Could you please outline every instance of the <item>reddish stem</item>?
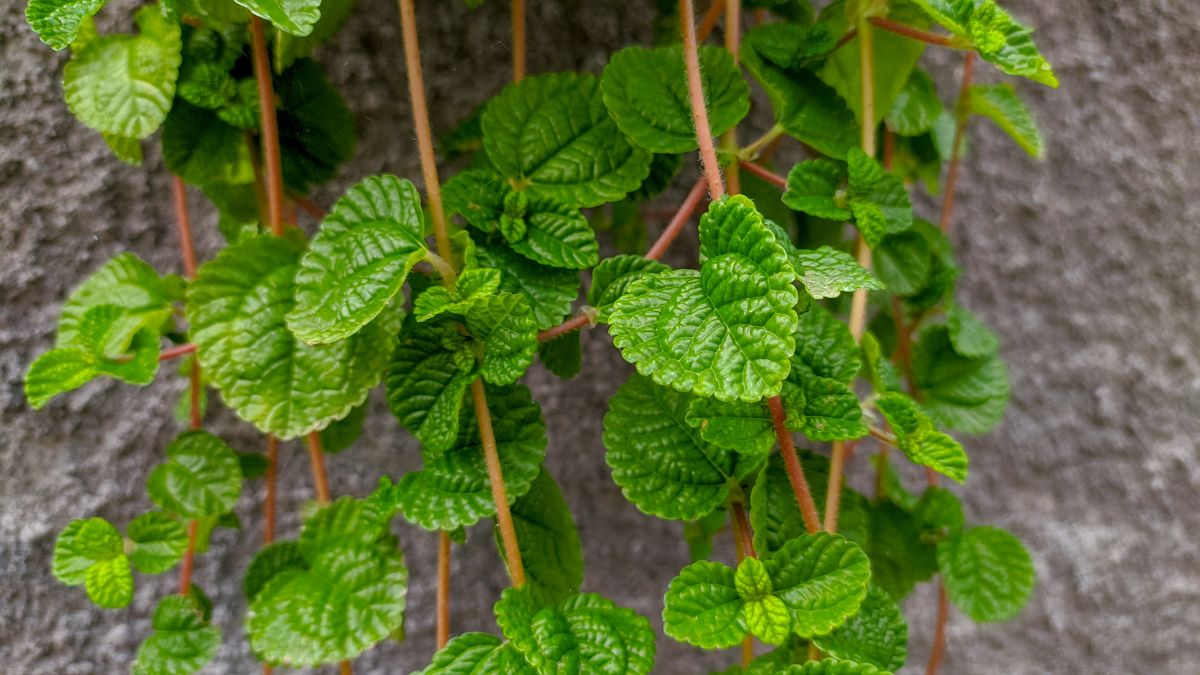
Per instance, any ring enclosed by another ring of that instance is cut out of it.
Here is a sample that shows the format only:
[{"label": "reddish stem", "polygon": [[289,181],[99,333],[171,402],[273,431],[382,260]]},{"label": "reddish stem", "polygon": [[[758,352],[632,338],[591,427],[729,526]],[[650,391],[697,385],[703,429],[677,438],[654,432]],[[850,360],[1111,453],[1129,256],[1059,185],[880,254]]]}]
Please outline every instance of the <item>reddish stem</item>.
[{"label": "reddish stem", "polygon": [[808,533],[815,533],[822,529],[815,504],[790,434],[785,425],[786,415],[780,397],[776,396],[767,399],[774,427],[787,474]]},{"label": "reddish stem", "polygon": [[484,388],[481,379],[475,379],[470,386],[492,494],[496,509],[497,526],[500,532],[511,579],[514,587],[522,587],[525,583],[525,572],[508,501],[500,460]]},{"label": "reddish stem", "polygon": [[526,35],[525,4],[524,0],[512,0],[511,11],[513,48],[512,52],[513,82],[518,84],[524,79],[527,70],[526,59]]},{"label": "reddish stem", "polygon": [[740,552],[739,557],[757,557],[757,553],[753,544],[751,529],[744,506],[741,502],[730,502],[730,509],[732,516],[732,525],[735,537],[735,543]]},{"label": "reddish stem", "polygon": [[976,53],[972,51],[967,53],[964,62],[962,81],[957,107],[957,118],[945,188],[945,194],[941,213],[940,224],[941,230],[948,234],[951,228],[956,189],[960,170],[961,158],[961,149],[967,121],[966,107],[969,102],[970,90],[976,57]]},{"label": "reddish stem", "polygon": [[271,544],[275,538],[276,516],[276,505],[277,499],[276,490],[278,470],[278,449],[279,443],[278,438],[269,433],[266,437],[266,453],[267,467],[265,476],[266,486],[266,493],[263,506],[264,520],[263,538],[264,544]]},{"label": "reddish stem", "polygon": [[855,38],[858,34],[857,27],[846,32],[837,42],[834,47],[830,50],[830,54],[837,51]]},{"label": "reddish stem", "polygon": [[174,203],[180,239],[181,253],[185,276],[190,279],[195,277],[197,266],[196,257],[194,249],[190,218],[187,201],[186,185],[180,177],[172,176],[172,182]]},{"label": "reddish stem", "polygon": [[196,344],[189,343],[161,351],[157,361],[164,362],[196,352]]},{"label": "reddish stem", "polygon": [[949,612],[949,605],[944,583],[939,580],[937,587],[938,597],[937,623],[935,627],[934,639],[925,675],[937,675],[944,655],[946,643],[946,629]]},{"label": "reddish stem", "polygon": [[687,85],[690,101],[690,105],[699,146],[699,152],[704,173],[709,185],[709,191],[714,201],[722,198],[725,193],[708,116],[704,95],[699,62],[697,37],[695,27],[693,0],[679,0],[680,17]]},{"label": "reddish stem", "polygon": [[352,675],[353,672],[350,660],[344,660],[339,663],[339,669],[340,675]]},{"label": "reddish stem", "polygon": [[870,23],[879,28],[892,33],[931,45],[957,49],[961,48],[959,44],[954,38],[925,31],[882,17],[873,17],[869,19]]},{"label": "reddish stem", "polygon": [[451,570],[450,566],[451,556],[451,541],[449,533],[443,530],[439,532],[438,575],[437,598],[437,649],[440,650],[450,640],[450,623],[451,619],[450,608],[451,596],[450,592]]},{"label": "reddish stem", "polygon": [[198,535],[198,523],[195,519],[188,522],[188,542],[182,562],[180,577],[180,594],[185,595],[189,593],[193,574],[195,549]]},{"label": "reddish stem", "polygon": [[327,214],[326,210],[321,207],[313,200],[307,197],[292,197],[294,204],[314,218],[318,220],[323,220]]},{"label": "reddish stem", "polygon": [[651,260],[659,260],[664,254],[697,210],[704,198],[706,179],[702,177],[696,183],[689,192],[675,215],[644,257]]},{"label": "reddish stem", "polygon": [[755,175],[767,182],[786,190],[787,186],[787,178],[777,174],[753,162],[742,160],[740,164],[742,168]]},{"label": "reddish stem", "polygon": [[540,332],[538,335],[538,342],[546,342],[554,339],[560,336],[579,330],[588,325],[591,321],[590,317],[585,314],[581,314],[569,319],[558,325]]},{"label": "reddish stem", "polygon": [[284,212],[284,199],[276,107],[264,28],[261,18],[251,14],[250,19],[250,28],[255,76],[257,81],[261,127],[262,154],[265,163],[268,205],[269,225],[273,234],[277,236],[283,234]]},{"label": "reddish stem", "polygon": [[315,431],[309,433],[306,437],[317,500],[320,505],[327,505],[330,501],[330,494],[327,475],[324,463],[324,455],[321,445],[320,433]]},{"label": "reddish stem", "polygon": [[701,18],[697,33],[697,39],[702,43],[711,33],[725,9],[726,0],[713,0],[704,13]]}]

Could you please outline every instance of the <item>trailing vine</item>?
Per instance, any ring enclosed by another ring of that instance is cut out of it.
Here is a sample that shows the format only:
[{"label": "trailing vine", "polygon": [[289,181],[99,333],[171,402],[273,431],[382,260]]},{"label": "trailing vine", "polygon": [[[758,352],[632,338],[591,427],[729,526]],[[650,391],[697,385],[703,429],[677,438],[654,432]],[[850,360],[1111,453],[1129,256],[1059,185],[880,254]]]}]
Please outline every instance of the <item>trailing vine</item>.
[{"label": "trailing vine", "polygon": [[[742,648],[729,673],[865,674],[895,672],[908,661],[904,597],[936,576],[938,604],[926,674],[939,672],[951,604],[974,621],[1016,617],[1033,592],[1033,561],[1017,539],[999,528],[968,524],[959,499],[937,477],[965,483],[970,462],[957,434],[984,434],[1002,419],[1010,387],[995,335],[955,299],[958,268],[949,234],[969,121],[987,116],[1035,158],[1043,145],[1032,115],[1011,84],[975,84],[976,60],[1047,86],[1058,84],[1026,28],[991,0],[837,0],[817,9],[804,0],[714,0],[699,15],[691,0],[658,0],[657,47],[631,46],[613,54],[601,73],[527,73],[526,3],[512,0],[512,83],[440,141],[445,162],[439,169],[425,92],[414,0],[398,2],[422,187],[390,174],[362,177],[327,212],[306,196],[354,153],[354,119],[311,55],[350,15],[353,0],[161,0],[136,10],[136,33],[98,34],[92,19],[104,0],[29,0],[26,18],[48,47],[72,51],[64,73],[66,104],[126,163],[141,164],[144,143],[156,135],[171,179],[184,275],[164,275],[130,253],[116,256],[82,282],[63,303],[54,347],[30,364],[24,391],[35,409],[100,376],[146,386],[174,359],[189,382],[180,405],[188,425],[144,479],[152,508],[121,529],[96,516],[67,524],[54,547],[53,574],[106,609],[128,606],[139,575],[181,570],[179,592],[161,599],[131,669],[137,673],[195,673],[212,660],[224,638],[211,622],[212,605],[191,574],[215,527],[236,527],[233,504],[263,478],[263,546],[247,568],[245,638],[265,669],[336,664],[347,674],[358,656],[383,640],[402,639],[406,611],[436,612],[438,650],[423,673],[649,673],[657,638],[648,618],[582,588],[584,568],[579,534],[554,477],[541,466],[549,447],[540,407],[521,380],[535,360],[565,380],[581,371],[581,332],[602,323],[634,373],[615,391],[603,416],[605,460],[625,497],[646,515],[681,522],[695,560],[664,585],[663,630],[670,638],[704,649]],[[367,395],[382,384],[395,419],[421,444],[422,466],[360,498],[331,495],[324,457],[350,447],[362,430]],[[498,555],[512,582],[494,605],[497,633],[452,631],[450,562],[454,544],[480,521],[493,521]],[[275,539],[279,444],[304,440],[316,498],[293,539]],[[407,607],[408,570],[391,522],[397,517],[438,535],[437,607]],[[265,453],[238,452],[202,427],[210,388],[235,413],[265,434]],[[673,186],[694,151],[701,173],[655,242],[647,247],[642,205]],[[226,245],[213,259],[197,264],[187,185],[214,202]],[[961,85],[949,110],[919,60],[926,47],[965,52]],[[659,261],[699,213],[697,268],[677,270]],[[738,129],[752,112],[749,73],[770,102],[768,131],[741,147]],[[845,484],[847,463],[875,446],[873,496]],[[912,190],[943,195],[939,228],[913,213]],[[734,567],[712,558],[712,537],[727,526],[733,536]],[[895,465],[898,457],[927,471],[927,487],[912,493]],[[788,143],[808,154],[782,175],[771,164]],[[299,226],[298,210],[319,221],[311,235]],[[622,253],[601,258],[602,231]]]}]

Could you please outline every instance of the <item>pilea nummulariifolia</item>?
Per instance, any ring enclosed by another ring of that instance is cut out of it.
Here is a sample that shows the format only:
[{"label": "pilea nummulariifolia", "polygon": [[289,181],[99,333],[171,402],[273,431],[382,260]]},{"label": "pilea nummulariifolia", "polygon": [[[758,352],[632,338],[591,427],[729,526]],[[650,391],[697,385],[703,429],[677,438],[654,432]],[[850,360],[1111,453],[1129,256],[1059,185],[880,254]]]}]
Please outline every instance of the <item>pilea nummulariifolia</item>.
[{"label": "pilea nummulariifolia", "polygon": [[[603,418],[605,459],[625,497],[649,516],[679,521],[695,560],[664,585],[663,630],[670,638],[706,649],[741,648],[728,673],[870,674],[896,671],[906,663],[907,626],[899,604],[922,581],[937,584],[938,614],[919,617],[935,634],[925,673],[939,670],[950,603],[976,622],[1006,620],[1021,611],[1035,584],[1031,558],[1015,537],[995,527],[967,523],[959,499],[938,480],[966,481],[969,457],[950,432],[983,434],[1002,418],[1010,388],[994,335],[954,298],[958,268],[949,236],[955,187],[969,121],[987,116],[1032,156],[1043,150],[1032,116],[1010,84],[972,84],[979,58],[1007,75],[1058,84],[1026,28],[991,0],[840,0],[815,8],[806,0],[717,0],[699,17],[691,0],[658,0],[657,45],[622,48],[599,73],[526,74],[524,2],[512,0],[513,82],[440,141],[443,156],[461,170],[442,185],[426,105],[413,0],[399,0],[399,15],[424,197],[411,181],[388,174],[362,178],[325,212],[307,196],[353,154],[354,119],[311,55],[347,19],[353,0],[162,0],[136,10],[133,33],[100,34],[92,20],[105,0],[29,0],[27,21],[49,47],[72,53],[64,72],[66,104],[127,163],[140,164],[144,141],[161,131],[161,152],[173,184],[184,275],[163,275],[128,252],[111,259],[82,282],[63,304],[54,347],[31,363],[24,390],[34,408],[101,375],[144,386],[172,359],[190,382],[179,408],[190,424],[144,478],[152,508],[122,527],[97,517],[73,521],[56,539],[52,573],[107,609],[130,604],[136,575],[179,571],[179,591],[158,601],[150,633],[130,660],[135,673],[190,673],[204,668],[225,638],[210,622],[211,603],[190,578],[214,528],[233,525],[232,508],[243,491],[262,496],[263,547],[245,569],[245,641],[264,668],[336,664],[351,673],[353,659],[383,640],[402,639],[405,611],[436,612],[439,649],[423,673],[648,673],[654,668],[656,635],[648,618],[582,588],[581,541],[558,485],[541,465],[550,446],[539,406],[520,381],[535,359],[564,380],[581,371],[580,332],[601,323],[635,372],[613,393]],[[420,442],[423,467],[358,498],[330,495],[322,456],[347,448],[361,431],[368,393],[381,385],[400,426]],[[512,582],[494,604],[497,631],[452,635],[449,562],[454,542],[483,519],[494,523],[498,554]],[[316,497],[293,539],[275,539],[275,467],[281,441],[305,441]],[[437,607],[406,607],[407,567],[389,523],[398,516],[439,536]],[[646,247],[641,205],[674,184],[695,151],[702,174],[653,245]],[[237,452],[202,426],[208,392],[265,435],[265,452]],[[226,247],[201,265],[193,253],[187,184],[215,203]],[[944,98],[918,62],[927,47],[963,54],[961,88]],[[698,213],[697,268],[673,269],[658,260]],[[774,126],[744,145],[737,126],[750,114],[752,81],[765,92]],[[874,489],[865,495],[843,484],[846,462],[873,450]],[[914,215],[909,188],[941,196],[940,227]],[[910,493],[894,468],[898,461],[924,466],[929,486]],[[731,530],[737,564],[711,561],[713,536]],[[771,166],[781,143],[808,154],[784,175]],[[597,229],[624,253],[601,259]],[[703,44],[716,25],[724,44]],[[815,450],[796,450],[795,433]]]}]

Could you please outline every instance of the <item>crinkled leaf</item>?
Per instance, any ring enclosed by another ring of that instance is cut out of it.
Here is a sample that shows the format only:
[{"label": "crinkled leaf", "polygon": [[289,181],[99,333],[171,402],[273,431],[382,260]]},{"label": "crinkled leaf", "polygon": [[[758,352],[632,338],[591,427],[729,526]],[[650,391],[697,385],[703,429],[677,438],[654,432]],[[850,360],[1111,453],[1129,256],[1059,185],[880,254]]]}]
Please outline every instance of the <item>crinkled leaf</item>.
[{"label": "crinkled leaf", "polygon": [[184,101],[177,101],[165,121],[162,137],[162,147],[164,162],[171,171],[193,185],[234,184],[251,184],[254,176],[244,132],[224,122],[215,114]]},{"label": "crinkled leaf", "polygon": [[971,313],[960,305],[954,304],[947,310],[946,323],[949,338],[955,352],[963,356],[973,358],[982,358],[996,353],[999,346],[999,340],[991,330]]},{"label": "crinkled leaf", "polygon": [[735,455],[703,439],[700,433],[685,421],[693,397],[656,384],[648,378],[634,374],[618,390],[611,400],[604,421],[605,460],[613,471],[613,478],[628,499],[645,513],[665,518],[685,520],[699,518],[724,502],[728,495],[730,479],[734,471]]},{"label": "crinkled leaf", "polygon": [[480,266],[501,270],[500,290],[524,295],[528,301],[539,329],[547,328],[558,324],[570,311],[577,297],[580,284],[578,272],[574,270],[555,268],[537,263],[502,246],[481,245],[474,251]]},{"label": "crinkled leaf", "polygon": [[885,235],[907,229],[913,222],[912,209],[907,190],[901,180],[886,170],[874,159],[857,149],[851,149],[848,154],[849,190],[850,203],[856,225],[870,246],[876,247]]},{"label": "crinkled leaf", "polygon": [[157,6],[148,6],[137,12],[136,18],[140,31],[139,35],[108,35],[91,40],[73,57],[64,70],[64,94],[72,113],[86,125],[100,132],[128,138],[142,139],[151,135],[162,125],[172,104],[181,58],[181,36],[179,24],[165,19]]},{"label": "crinkled leaf", "polygon": [[483,117],[484,145],[491,160],[504,176],[533,191],[553,197],[572,206],[595,206],[620,199],[637,188],[649,173],[650,154],[630,144],[620,132],[604,106],[598,79],[591,75],[564,73],[535,76],[508,87],[488,105]]},{"label": "crinkled leaf", "polygon": [[701,271],[677,270],[643,276],[632,282],[610,310],[610,332],[626,360],[660,384],[727,401],[755,401],[777,393],[789,367],[787,361],[794,348],[796,290],[791,283],[794,276],[785,251],[748,199],[735,195],[713,204],[700,221]]},{"label": "crinkled leaf", "polygon": [[463,675],[467,674],[488,675],[535,675],[536,671],[524,660],[511,644],[489,634],[474,632],[468,632],[456,636],[437,652],[429,666],[413,675]]},{"label": "crinkled leaf", "polygon": [[922,405],[933,419],[944,426],[972,433],[985,433],[997,424],[1003,415],[1010,392],[1007,368],[996,354],[975,358],[964,356],[954,350],[949,330],[945,325],[935,325],[921,331],[912,356],[915,385],[922,394]]},{"label": "crinkled leaf", "polygon": [[[601,84],[604,102],[620,130],[641,147],[656,153],[682,153],[696,150],[698,146],[687,87],[682,50],[680,46],[649,48],[634,46],[615,53],[605,68]],[[712,134],[718,136],[737,124],[749,112],[749,89],[729,52],[714,46],[702,46],[699,52],[702,86]]]},{"label": "crinkled leaf", "polygon": [[[406,474],[397,486],[398,504],[407,520],[427,530],[449,530],[472,525],[482,518],[494,515],[495,508],[474,413],[469,406],[463,413],[456,440],[452,448],[435,457],[424,455],[424,469]],[[520,385],[505,387],[487,387],[487,396],[509,503],[526,494],[536,477],[545,452],[547,441],[539,406],[532,399],[528,389]]]},{"label": "crinkled leaf", "polygon": [[790,373],[784,387],[784,401],[788,411],[787,425],[790,430],[799,431],[811,440],[818,441],[846,440],[865,437],[870,431],[862,421],[862,412],[857,396],[849,386],[835,379],[818,376],[805,368],[796,366]]},{"label": "crinkled leaf", "polygon": [[770,452],[776,440],[772,418],[769,411],[762,402],[747,403],[739,401],[725,402],[709,399],[695,398],[689,406],[686,415],[687,423],[698,430],[701,438],[705,441],[720,448],[735,451],[742,455],[763,456]]},{"label": "crinkled leaf", "polygon": [[823,158],[818,158],[801,162],[795,165],[788,174],[786,189],[782,197],[783,203],[793,209],[821,218],[838,221],[848,221],[852,215],[846,204],[846,196],[842,189],[847,177],[845,166],[839,162]]},{"label": "crinkled leaf", "polygon": [[53,573],[62,583],[73,586],[85,583],[88,569],[96,564],[123,555],[123,541],[118,529],[102,518],[94,517],[89,519],[72,521],[59,535],[55,543],[52,566]]},{"label": "crinkled leaf", "polygon": [[188,537],[186,525],[179,520],[161,512],[149,512],[134,519],[127,527],[127,536],[135,544],[129,555],[132,563],[141,573],[154,574],[166,572],[180,562],[186,550]]},{"label": "crinkled leaf", "polygon": [[954,605],[977,622],[1003,621],[1015,617],[1025,606],[1032,594],[1035,579],[1033,564],[1029,554],[1019,540],[1008,532],[997,528],[984,526],[971,528],[939,542],[937,549],[937,560],[947,592]]},{"label": "crinkled leaf", "polygon": [[[531,485],[528,492],[512,504],[511,513],[527,577],[527,587],[536,603],[545,606],[556,604],[578,591],[583,581],[584,569],[581,542],[569,509],[558,486],[549,473],[542,469]],[[497,531],[497,547],[503,552]]]},{"label": "crinkled leaf", "polygon": [[26,20],[42,41],[56,51],[60,51],[73,43],[83,23],[98,12],[104,5],[107,0],[30,0],[25,12]]},{"label": "crinkled leaf", "polygon": [[758,600],[771,595],[772,583],[761,560],[754,557],[747,557],[740,562],[736,569],[734,583],[739,596],[746,601]]},{"label": "crinkled leaf", "polygon": [[477,298],[465,312],[466,326],[472,336],[484,343],[484,352],[480,375],[491,384],[503,385],[515,383],[530,366],[537,347],[537,326],[528,302],[524,296],[511,293]]},{"label": "crinkled leaf", "polygon": [[236,453],[218,437],[207,432],[198,430],[185,432],[175,439],[166,449],[167,461],[155,467],[147,477],[147,491],[154,502],[165,511],[190,519],[218,516],[232,510],[241,491],[242,481],[240,462]]},{"label": "crinkled leaf", "polygon": [[901,392],[888,392],[876,398],[876,405],[893,429],[900,448],[911,461],[939,472],[960,483],[965,482],[968,470],[968,457],[960,444],[951,437],[937,429],[927,414],[912,400]]},{"label": "crinkled leaf", "polygon": [[125,607],[132,601],[134,585],[130,561],[123,553],[111,558],[94,562],[85,572],[85,585],[88,596],[99,607],[113,609]]},{"label": "crinkled leaf", "polygon": [[276,72],[281,72],[299,58],[311,56],[314,50],[333,36],[346,20],[354,6],[354,0],[320,0],[319,5],[320,16],[307,35],[301,36],[281,31],[276,33],[273,54],[273,62]]},{"label": "crinkled leaf", "polygon": [[970,92],[970,112],[989,118],[1031,156],[1041,158],[1044,150],[1042,137],[1031,112],[1011,85],[1004,83],[999,84],[981,85],[972,86]]},{"label": "crinkled leaf", "polygon": [[896,96],[886,118],[888,129],[901,136],[919,136],[932,130],[943,110],[933,79],[923,70],[915,67],[910,74],[903,87]]},{"label": "crinkled leaf", "polygon": [[[106,330],[106,341],[98,351],[109,356],[125,352],[137,332],[143,328],[150,329],[156,334],[164,327],[171,317],[172,303],[178,296],[168,279],[161,278],[153,268],[132,253],[123,253],[111,259],[74,289],[62,307],[57,329],[56,347],[96,347],[80,334],[86,314],[96,306],[109,305],[120,309],[119,321],[124,330]],[[93,315],[94,321],[101,315]]]},{"label": "crinkled leaf", "polygon": [[399,292],[409,272],[425,256],[424,227],[419,194],[411,182],[390,175],[371,176],[352,187],[331,209],[301,260],[295,278],[295,304],[287,316],[288,328],[302,341],[320,344],[339,341],[354,334],[377,316]]},{"label": "crinkled leaf", "polygon": [[792,611],[792,631],[803,637],[825,634],[857,612],[866,595],[871,573],[867,555],[854,543],[840,535],[824,533],[802,535],[785,543],[781,548],[765,560],[768,573],[773,582],[776,596]]},{"label": "crinkled leaf", "polygon": [[819,661],[811,661],[801,664],[788,666],[786,670],[780,671],[778,675],[890,675],[889,671],[881,671],[872,665],[855,663],[851,661],[839,661],[831,659],[826,659]]},{"label": "crinkled leaf", "polygon": [[1050,65],[1039,52],[1031,37],[1031,29],[1014,20],[1006,11],[997,6],[993,0],[912,0],[938,23],[954,34],[968,39],[983,58],[1009,74],[1028,78],[1051,87],[1057,87],[1058,83]]},{"label": "crinkled leaf", "polygon": [[286,540],[268,544],[256,553],[243,579],[243,590],[247,601],[252,602],[265,585],[279,574],[289,570],[306,570],[308,566],[298,541]]},{"label": "crinkled leaf", "polygon": [[574,672],[613,675],[646,675],[653,669],[655,654],[655,636],[648,620],[631,609],[623,608],[596,594],[576,594],[553,608],[545,608],[533,618],[532,629],[540,657],[551,664],[549,672]]},{"label": "crinkled leaf", "polygon": [[199,671],[216,655],[221,639],[220,631],[204,618],[202,609],[195,597],[190,595],[169,595],[160,600],[152,620],[153,633],[140,645],[132,669],[133,675],[187,675]]},{"label": "crinkled leaf", "polygon": [[798,317],[795,354],[793,360],[793,368],[802,367],[821,377],[830,378],[846,384],[852,383],[861,366],[859,351],[847,325],[837,319],[825,308],[814,303]]},{"label": "crinkled leaf", "polygon": [[321,16],[322,0],[233,0],[261,18],[265,19],[282,32],[301,37],[309,35]]},{"label": "crinkled leaf", "polygon": [[598,309],[603,315],[624,293],[630,283],[642,275],[667,271],[669,267],[665,264],[636,255],[620,255],[602,260],[592,271],[592,282],[587,294],[587,302]]},{"label": "crinkled leaf", "polygon": [[800,281],[814,299],[835,298],[841,294],[855,291],[861,288],[872,290],[882,290],[885,286],[870,271],[862,266],[848,253],[826,246],[822,246],[816,249],[794,249],[790,254],[793,266]]},{"label": "crinkled leaf", "polygon": [[776,645],[784,643],[791,632],[791,617],[787,606],[777,597],[769,595],[760,599],[747,601],[743,608],[747,629],[753,635],[768,644]]},{"label": "crinkled leaf", "polygon": [[475,374],[474,357],[468,349],[464,338],[449,321],[421,323],[409,318],[404,324],[399,343],[392,355],[387,374],[387,398],[389,406],[403,426],[421,442],[427,452],[437,454],[452,447],[459,431],[459,422],[464,394]]},{"label": "crinkled leaf", "polygon": [[886,235],[874,249],[873,254],[874,269],[886,286],[888,291],[899,296],[912,296],[922,291],[928,286],[933,268],[933,255],[926,238],[913,230]]},{"label": "crinkled leaf", "polygon": [[907,625],[898,605],[886,592],[876,586],[872,586],[862,604],[858,613],[827,635],[814,637],[813,642],[821,652],[838,660],[872,665],[887,671],[898,671],[904,664],[907,654]]},{"label": "crinkled leaf", "polygon": [[898,602],[904,599],[913,589],[917,583],[929,580],[938,569],[935,547],[923,540],[921,524],[910,514],[891,502],[885,501],[872,506],[870,513],[870,532],[867,548],[871,563],[872,583],[880,587]]},{"label": "crinkled leaf", "polygon": [[[356,138],[355,118],[338,92],[329,82],[320,65],[311,59],[299,59],[276,79],[276,92],[279,100],[278,121],[282,160],[283,178],[287,189],[306,195],[313,186],[323,183],[334,177],[338,167],[353,155]],[[319,0],[298,0],[308,2],[319,2]]]},{"label": "crinkled leaf", "polygon": [[198,356],[211,381],[238,415],[266,431],[287,440],[321,428],[344,416],[364,401],[369,390],[379,381],[397,338],[399,313],[387,310],[357,333],[338,343],[316,346],[303,343],[288,330],[284,320],[294,305],[294,279],[303,249],[284,237],[254,237],[230,246],[201,268],[188,293],[188,312],[191,338],[198,346]]},{"label": "crinkled leaf", "polygon": [[[87,347],[73,347],[57,348],[43,354],[32,364],[26,374],[24,385],[25,396],[33,408],[39,409],[54,396],[78,388],[100,375],[108,375],[133,384],[146,385],[153,381],[158,368],[159,340],[157,333],[142,329],[134,335],[128,353],[107,356]],[[94,317],[99,314],[112,314],[115,307],[101,305],[88,310],[87,317]],[[78,338],[84,342],[84,332],[90,332],[90,328],[81,328]],[[113,331],[103,330],[103,336],[111,335]],[[130,318],[121,311],[124,319]]]},{"label": "crinkled leaf", "polygon": [[664,600],[663,620],[664,630],[672,638],[707,649],[724,648],[739,644],[748,631],[743,610],[744,603],[735,586],[735,571],[720,563],[701,561],[685,566],[668,586]]}]

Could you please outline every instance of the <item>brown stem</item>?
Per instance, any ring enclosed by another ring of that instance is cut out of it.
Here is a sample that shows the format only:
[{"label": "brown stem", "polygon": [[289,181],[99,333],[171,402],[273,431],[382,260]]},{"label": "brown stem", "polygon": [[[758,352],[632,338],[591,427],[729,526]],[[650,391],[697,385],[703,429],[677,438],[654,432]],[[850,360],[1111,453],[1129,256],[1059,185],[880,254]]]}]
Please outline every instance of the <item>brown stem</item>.
[{"label": "brown stem", "polygon": [[873,17],[868,20],[875,26],[889,32],[921,42],[932,45],[957,49],[961,49],[965,46],[959,41],[950,36],[941,35],[922,30],[882,17]]},{"label": "brown stem", "polygon": [[276,517],[276,504],[277,498],[276,491],[278,471],[278,449],[279,443],[278,438],[269,433],[266,437],[266,453],[267,467],[265,476],[266,486],[266,493],[263,507],[264,521],[263,538],[264,544],[270,544],[275,540]]},{"label": "brown stem", "polygon": [[324,463],[324,455],[321,444],[320,433],[315,431],[309,433],[306,438],[317,501],[323,506],[330,502],[330,494],[327,475]]},{"label": "brown stem", "polygon": [[189,343],[161,351],[157,361],[163,362],[194,353],[196,350],[196,344]]},{"label": "brown stem", "polygon": [[946,642],[946,629],[949,612],[949,604],[944,584],[940,579],[937,586],[938,596],[937,623],[936,622],[934,639],[925,675],[934,675],[938,673],[945,650]]},{"label": "brown stem", "polygon": [[185,276],[190,279],[195,277],[197,264],[191,229],[191,224],[187,201],[186,185],[180,177],[172,176],[173,197],[179,233],[181,253]]},{"label": "brown stem", "polygon": [[889,434],[882,430],[874,427],[869,427],[869,434],[887,447],[898,447],[898,440],[893,435]]},{"label": "brown stem", "polygon": [[[742,503],[732,501],[728,504],[731,515],[731,528],[734,540],[736,555],[736,561],[740,564],[747,556],[757,557],[752,541],[749,524]],[[743,668],[747,668],[754,658],[754,641],[752,635],[746,635],[741,644],[741,655]]]},{"label": "brown stem", "polygon": [[348,660],[344,660],[339,663],[339,671],[340,675],[352,675],[353,672],[351,662]]},{"label": "brown stem", "polygon": [[449,533],[443,530],[439,534],[437,605],[437,649],[440,650],[450,640],[450,605],[451,597],[450,592],[451,570],[450,566],[451,554],[451,539]]},{"label": "brown stem", "polygon": [[972,51],[967,53],[964,62],[962,81],[956,112],[957,119],[945,187],[945,191],[940,220],[941,231],[948,234],[951,228],[955,197],[961,162],[961,149],[968,118],[966,108],[969,103],[970,90],[976,57],[976,53]]},{"label": "brown stem", "polygon": [[703,171],[708,182],[710,195],[714,201],[722,198],[725,192],[708,118],[700,70],[693,4],[693,0],[679,0],[680,17],[686,75],[691,109],[698,142]]},{"label": "brown stem", "polygon": [[526,75],[526,16],[524,0],[512,0],[511,6],[512,34],[513,45],[512,52],[513,82],[520,83]]},{"label": "brown stem", "polygon": [[[724,46],[733,59],[736,66],[739,62],[739,56],[742,4],[741,0],[726,0],[725,5]],[[728,189],[731,194],[740,194],[740,178],[737,159],[734,159],[726,168],[725,178]],[[736,124],[724,134],[721,139],[722,147],[731,157],[735,157],[738,149]]]},{"label": "brown stem", "polygon": [[196,430],[200,429],[202,425],[202,411],[201,407],[202,393],[201,367],[197,358],[193,357],[189,374],[190,386],[189,416],[191,429]]},{"label": "brown stem", "polygon": [[644,257],[651,260],[659,260],[665,253],[699,207],[704,197],[706,182],[706,178],[701,177],[694,185],[687,195],[677,212],[659,237],[647,252]]},{"label": "brown stem", "polygon": [[787,186],[787,179],[755,163],[748,161],[743,161],[739,163],[742,168],[755,175],[767,182],[786,190]]},{"label": "brown stem", "polygon": [[884,139],[883,156],[882,160],[884,169],[890,171],[893,167],[895,151],[895,133],[885,126],[884,135]]},{"label": "brown stem", "polygon": [[554,339],[558,337],[581,329],[591,323],[591,317],[582,313],[569,319],[558,325],[540,332],[538,335],[538,342],[546,342]]},{"label": "brown stem", "polygon": [[261,127],[262,156],[265,162],[269,225],[273,234],[282,235],[284,219],[284,198],[276,106],[264,28],[261,18],[251,14],[250,25],[255,76],[257,81]]},{"label": "brown stem", "polygon": [[192,519],[188,524],[188,541],[182,562],[180,577],[180,594],[185,595],[189,593],[193,574],[195,550],[198,534],[198,521]]},{"label": "brown stem", "polygon": [[814,501],[793,443],[791,435],[785,426],[786,414],[779,396],[768,398],[768,404],[772,417],[773,424],[789,479],[808,533],[814,533],[822,529]]},{"label": "brown stem", "polygon": [[297,196],[291,198],[295,204],[314,218],[318,220],[323,220],[327,214],[326,210],[321,207],[312,199],[308,197]]},{"label": "brown stem", "polygon": [[709,36],[715,27],[725,8],[726,4],[726,0],[713,0],[710,4],[701,18],[697,33],[697,38],[701,43]]},{"label": "brown stem", "polygon": [[525,585],[525,571],[508,502],[499,456],[484,388],[481,379],[475,379],[470,386],[493,498],[495,503],[497,524],[505,551],[510,577],[515,588]]},{"label": "brown stem", "polygon": [[912,326],[906,324],[902,305],[900,299],[896,296],[892,296],[891,302],[893,318],[897,333],[897,345],[893,358],[900,364],[910,392],[916,393],[915,384],[915,377],[911,361]]},{"label": "brown stem", "polygon": [[417,139],[421,168],[433,222],[438,254],[447,259],[451,258],[452,252],[447,230],[433,145],[433,137],[430,125],[420,53],[413,0],[399,0],[404,45],[405,61],[415,130]]},{"label": "brown stem", "polygon": [[837,51],[855,38],[858,34],[857,27],[848,31],[838,40],[834,47],[830,50],[830,54]]}]

